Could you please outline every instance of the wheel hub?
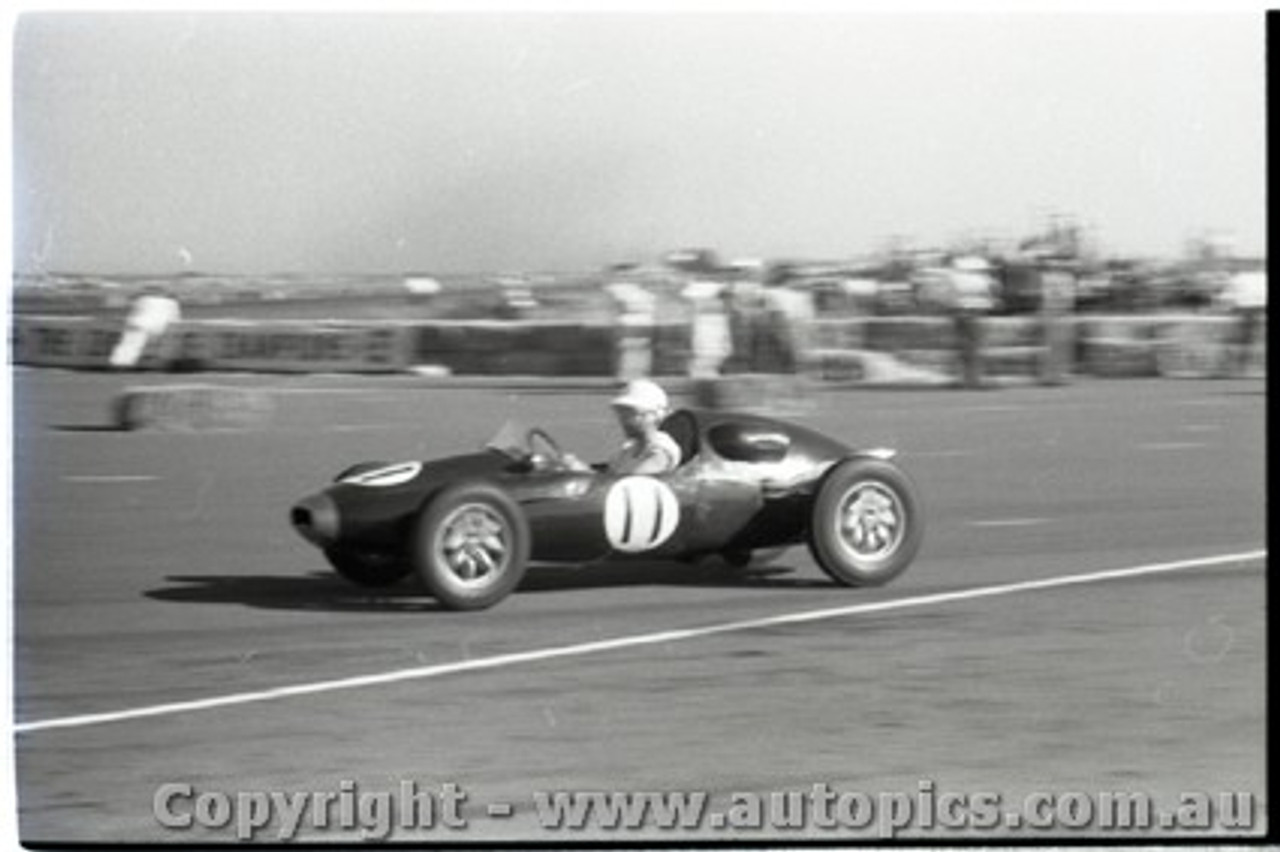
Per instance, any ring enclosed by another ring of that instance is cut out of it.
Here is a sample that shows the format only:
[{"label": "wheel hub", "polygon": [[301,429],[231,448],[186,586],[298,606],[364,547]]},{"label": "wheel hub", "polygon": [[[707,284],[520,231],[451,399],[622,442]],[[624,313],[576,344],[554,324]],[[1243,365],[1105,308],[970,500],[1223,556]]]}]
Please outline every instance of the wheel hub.
[{"label": "wheel hub", "polygon": [[494,509],[482,504],[465,504],[453,510],[442,522],[433,555],[463,585],[482,585],[495,579],[505,568],[509,560],[509,547],[504,520]]},{"label": "wheel hub", "polygon": [[863,559],[883,559],[892,553],[902,541],[904,529],[902,504],[893,490],[878,482],[862,482],[850,489],[843,503],[839,518],[839,537],[843,544],[856,556]]}]

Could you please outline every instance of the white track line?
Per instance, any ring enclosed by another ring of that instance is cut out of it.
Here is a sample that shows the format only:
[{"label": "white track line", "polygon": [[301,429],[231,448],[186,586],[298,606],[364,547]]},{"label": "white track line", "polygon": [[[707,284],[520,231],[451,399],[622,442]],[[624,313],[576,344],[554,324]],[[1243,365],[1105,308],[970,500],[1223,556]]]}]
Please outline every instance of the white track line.
[{"label": "white track line", "polygon": [[345,433],[352,432],[389,431],[397,429],[407,429],[414,425],[408,422],[400,424],[334,424],[321,427],[310,431],[337,432]]},{"label": "white track line", "polygon": [[62,477],[63,481],[71,483],[79,483],[108,484],[134,482],[146,482],[158,480],[159,476],[149,475],[68,475]]},{"label": "white track line", "polygon": [[1008,518],[1006,519],[995,519],[971,521],[968,525],[974,527],[986,528],[1005,527],[1018,527],[1038,525],[1049,522],[1047,518]]},{"label": "white track line", "polygon": [[1267,557],[1266,549],[1223,555],[996,585],[927,595],[772,616],[526,651],[379,673],[116,711],[17,723],[13,730],[19,734],[59,728],[85,727],[98,724],[174,714],[387,684],[587,655],[791,624],[799,624],[852,616],[1143,576],[1226,564],[1252,562]]}]

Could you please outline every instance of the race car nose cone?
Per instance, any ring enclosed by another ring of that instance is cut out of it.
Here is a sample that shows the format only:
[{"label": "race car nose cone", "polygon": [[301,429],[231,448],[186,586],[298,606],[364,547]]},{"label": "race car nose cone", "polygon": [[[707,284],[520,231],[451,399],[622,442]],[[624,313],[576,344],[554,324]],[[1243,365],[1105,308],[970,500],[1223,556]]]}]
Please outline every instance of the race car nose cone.
[{"label": "race car nose cone", "polygon": [[322,493],[310,496],[300,501],[291,509],[290,516],[293,525],[300,535],[317,546],[324,547],[335,542],[339,531],[339,518],[337,508],[333,501],[328,495]]}]

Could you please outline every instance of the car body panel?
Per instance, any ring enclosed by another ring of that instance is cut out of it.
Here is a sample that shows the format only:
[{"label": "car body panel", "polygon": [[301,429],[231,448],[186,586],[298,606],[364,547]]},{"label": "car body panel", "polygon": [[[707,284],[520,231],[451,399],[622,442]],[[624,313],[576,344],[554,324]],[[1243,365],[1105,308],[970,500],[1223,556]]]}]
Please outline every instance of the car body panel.
[{"label": "car body panel", "polygon": [[420,512],[443,489],[466,481],[497,484],[522,507],[530,528],[533,561],[588,562],[605,559],[665,559],[694,557],[707,553],[794,544],[804,540],[814,491],[825,473],[839,461],[857,454],[848,446],[808,428],[759,415],[685,409],[672,414],[662,426],[682,446],[683,462],[675,471],[655,476],[621,476],[605,472],[544,468],[492,449],[425,462],[401,462],[343,478],[295,506],[292,518],[299,532],[321,548],[327,543],[305,527],[306,509],[318,500],[330,500],[340,521],[332,543],[372,552],[408,552]]}]

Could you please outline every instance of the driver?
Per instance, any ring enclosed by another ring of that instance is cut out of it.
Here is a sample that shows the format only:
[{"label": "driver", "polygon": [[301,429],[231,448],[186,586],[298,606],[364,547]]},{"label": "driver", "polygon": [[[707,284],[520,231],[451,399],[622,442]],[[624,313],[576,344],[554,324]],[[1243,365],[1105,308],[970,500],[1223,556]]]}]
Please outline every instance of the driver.
[{"label": "driver", "polygon": [[[637,379],[628,383],[621,394],[611,401],[611,406],[626,437],[624,444],[603,467],[605,472],[618,475],[635,474],[661,474],[675,469],[681,462],[682,453],[675,439],[658,428],[670,409],[667,394],[658,384],[646,379]],[[585,470],[591,469],[571,454],[565,458],[571,468]]]},{"label": "driver", "polygon": [[646,379],[637,379],[628,383],[623,392],[611,401],[611,406],[627,439],[620,450],[610,459],[607,469],[610,474],[658,474],[674,470],[681,461],[681,451],[676,441],[659,427],[669,411],[669,401],[666,393],[658,384]]}]

